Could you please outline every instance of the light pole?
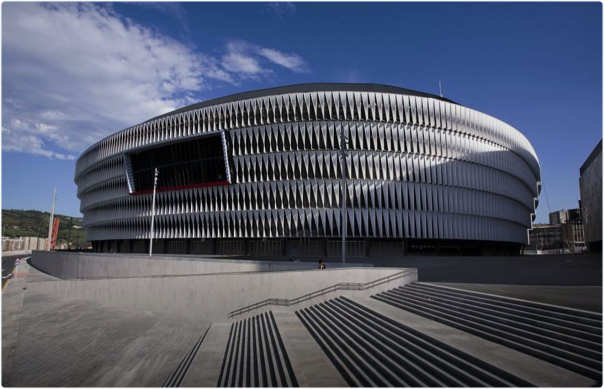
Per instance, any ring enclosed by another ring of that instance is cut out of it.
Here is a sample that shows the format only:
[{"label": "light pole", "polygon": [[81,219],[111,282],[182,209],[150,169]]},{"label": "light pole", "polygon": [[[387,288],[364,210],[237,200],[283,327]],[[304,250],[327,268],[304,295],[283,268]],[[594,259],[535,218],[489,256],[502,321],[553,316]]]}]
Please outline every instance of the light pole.
[{"label": "light pole", "polygon": [[151,258],[152,254],[152,250],[154,234],[154,224],[155,208],[155,204],[156,190],[158,178],[158,169],[156,168],[155,167],[154,180],[153,196],[152,203],[152,210],[151,221],[150,242],[150,251],[149,255]]},{"label": "light pole", "polygon": [[347,135],[344,130],[344,126],[341,124],[340,135],[340,154],[342,170],[342,240],[342,263],[346,263],[346,245],[347,223],[347,154],[348,156],[347,149],[348,140]]},{"label": "light pole", "polygon": [[48,251],[50,251],[51,247],[50,248],[51,243],[52,231],[53,227],[53,223],[55,207],[55,202],[57,197],[56,194],[56,187],[54,187],[53,190],[53,194],[51,210],[50,218],[49,222],[48,241],[47,243]]},{"label": "light pole", "polygon": [[39,250],[39,241],[40,237],[39,239],[40,233],[40,227],[38,227],[37,237],[36,244],[36,250]]},{"label": "light pole", "polygon": [[70,217],[69,231],[68,240],[68,251],[72,251],[70,250],[71,240],[72,223],[72,217]]}]

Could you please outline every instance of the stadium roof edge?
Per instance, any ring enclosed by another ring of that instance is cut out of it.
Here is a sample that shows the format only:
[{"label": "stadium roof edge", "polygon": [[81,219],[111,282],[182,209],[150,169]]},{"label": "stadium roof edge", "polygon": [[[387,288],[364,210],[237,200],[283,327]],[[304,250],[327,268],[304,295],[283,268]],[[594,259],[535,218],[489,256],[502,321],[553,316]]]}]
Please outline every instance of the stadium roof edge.
[{"label": "stadium roof edge", "polygon": [[255,90],[237,93],[189,105],[155,117],[142,123],[145,123],[165,117],[188,111],[231,102],[269,96],[296,93],[323,92],[333,92],[337,91],[352,92],[364,92],[400,94],[431,98],[459,105],[461,105],[449,99],[432,94],[390,85],[367,83],[303,83]]}]

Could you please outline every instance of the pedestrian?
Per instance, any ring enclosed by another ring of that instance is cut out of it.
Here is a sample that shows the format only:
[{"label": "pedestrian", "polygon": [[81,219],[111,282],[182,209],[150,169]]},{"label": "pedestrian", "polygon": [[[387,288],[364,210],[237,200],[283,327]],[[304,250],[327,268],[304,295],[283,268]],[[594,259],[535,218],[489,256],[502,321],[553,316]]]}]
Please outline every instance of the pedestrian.
[{"label": "pedestrian", "polygon": [[326,268],[324,261],[322,259],[320,260],[319,261],[319,267],[317,267],[321,270]]},{"label": "pedestrian", "polygon": [[20,260],[18,257],[15,261],[14,265],[17,266],[21,265],[20,264]]}]

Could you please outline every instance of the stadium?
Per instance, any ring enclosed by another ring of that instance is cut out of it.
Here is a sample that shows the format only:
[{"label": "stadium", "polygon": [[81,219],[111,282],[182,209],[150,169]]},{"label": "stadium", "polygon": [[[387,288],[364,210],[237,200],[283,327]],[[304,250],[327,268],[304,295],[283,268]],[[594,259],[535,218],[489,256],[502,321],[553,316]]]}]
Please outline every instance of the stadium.
[{"label": "stadium", "polygon": [[155,168],[159,169],[155,207],[153,253],[265,257],[340,257],[344,232],[346,236],[346,252],[349,257],[401,256],[411,253],[478,254],[517,254],[527,242],[541,187],[539,161],[531,144],[518,130],[493,117],[471,109],[443,97],[387,85],[318,83],[287,86],[241,93],[195,104],[157,117],[107,137],[87,149],[77,160],[75,178],[88,239],[96,252],[148,253]]}]

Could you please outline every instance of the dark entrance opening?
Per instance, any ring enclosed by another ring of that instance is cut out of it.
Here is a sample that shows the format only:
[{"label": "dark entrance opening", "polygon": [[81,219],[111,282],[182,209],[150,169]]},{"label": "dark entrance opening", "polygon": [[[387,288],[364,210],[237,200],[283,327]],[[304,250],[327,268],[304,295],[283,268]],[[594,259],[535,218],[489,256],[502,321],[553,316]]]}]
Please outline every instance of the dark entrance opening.
[{"label": "dark entrance opening", "polygon": [[128,154],[132,171],[132,194],[140,194],[152,192],[154,183],[154,169],[158,169],[159,175],[157,191],[163,191],[181,189],[199,186],[228,184],[221,134],[215,134],[178,142],[161,145]]}]

